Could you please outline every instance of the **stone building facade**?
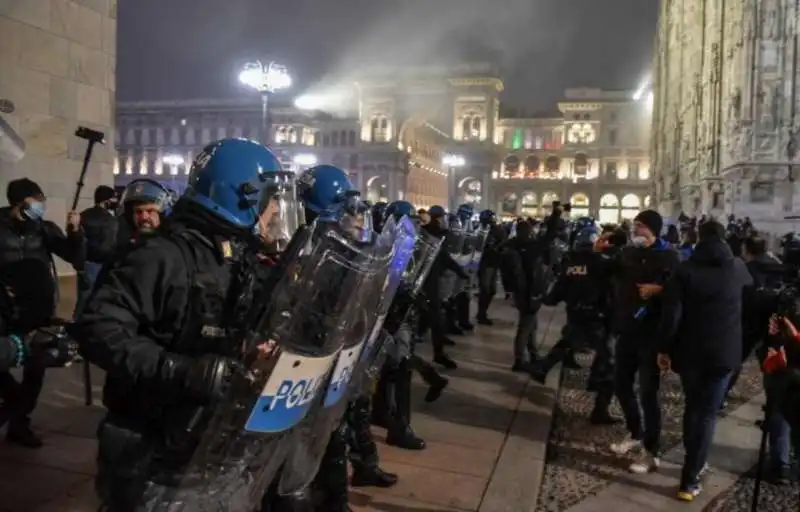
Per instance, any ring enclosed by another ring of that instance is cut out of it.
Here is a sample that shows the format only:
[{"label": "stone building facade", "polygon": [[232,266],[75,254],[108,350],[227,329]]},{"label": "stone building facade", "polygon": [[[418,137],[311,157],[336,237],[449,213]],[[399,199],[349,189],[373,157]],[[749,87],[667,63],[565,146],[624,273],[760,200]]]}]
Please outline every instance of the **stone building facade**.
[{"label": "stone building facade", "polygon": [[[70,206],[80,172],[86,142],[74,136],[76,128],[82,125],[104,132],[109,141],[113,140],[115,87],[117,1],[113,0],[13,0],[0,3],[0,100],[6,107],[0,115],[5,158],[0,157],[0,187],[4,190],[8,181],[25,175],[39,182],[48,197],[48,217],[63,226],[67,210]],[[81,207],[88,206],[94,187],[100,183],[111,184],[114,149],[112,143],[96,150],[83,189]]]},{"label": "stone building facade", "polygon": [[798,177],[797,156],[798,114],[797,110],[798,14],[794,0],[702,0],[695,2],[661,1],[655,60],[652,152],[657,202],[666,212],[708,213],[719,215],[749,216],[763,229],[777,232],[791,226],[792,222],[784,219],[800,212],[800,198],[796,182]]},{"label": "stone building facade", "polygon": [[[335,165],[347,170],[364,197],[372,201],[408,200],[420,208],[438,204],[453,207],[464,202],[495,210],[503,216],[544,215],[552,200],[573,201],[576,213],[594,215],[609,223],[633,216],[650,202],[651,182],[649,156],[650,104],[632,99],[633,91],[568,90],[557,114],[549,116],[500,117],[499,95],[504,85],[490,65],[475,64],[452,67],[374,69],[354,83],[347,109],[341,105],[348,102],[337,97],[338,118],[272,101],[266,142],[276,151],[287,169],[298,170],[312,161]],[[241,136],[258,139],[266,135],[261,124],[261,103],[255,99],[120,103],[117,114],[119,155],[114,168],[118,186],[140,176],[157,180],[177,191],[183,190],[191,161],[205,143],[224,137]]]}]

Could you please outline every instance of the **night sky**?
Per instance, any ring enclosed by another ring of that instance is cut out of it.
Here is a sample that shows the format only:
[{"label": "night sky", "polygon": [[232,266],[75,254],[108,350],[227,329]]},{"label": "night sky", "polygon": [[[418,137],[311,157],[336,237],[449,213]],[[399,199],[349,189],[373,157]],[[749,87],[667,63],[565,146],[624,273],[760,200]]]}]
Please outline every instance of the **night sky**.
[{"label": "night sky", "polygon": [[490,61],[500,64],[506,86],[505,101],[512,106],[530,110],[551,109],[566,87],[636,88],[650,70],[659,0],[125,0],[119,2],[118,57],[118,97],[119,101],[232,97],[249,94],[235,79],[241,63],[257,58],[279,61],[290,69],[297,83],[291,92],[297,95],[350,80],[369,63],[423,64]]}]

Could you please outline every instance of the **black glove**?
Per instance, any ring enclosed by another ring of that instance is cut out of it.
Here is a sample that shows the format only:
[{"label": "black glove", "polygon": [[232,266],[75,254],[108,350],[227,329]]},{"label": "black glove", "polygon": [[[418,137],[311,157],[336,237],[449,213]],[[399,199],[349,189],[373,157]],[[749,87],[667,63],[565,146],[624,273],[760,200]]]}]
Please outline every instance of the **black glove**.
[{"label": "black glove", "polygon": [[28,349],[28,357],[25,363],[27,365],[34,365],[44,367],[62,367],[71,363],[78,355],[78,345],[73,338],[65,334],[53,332],[38,329],[29,333],[24,340]]},{"label": "black glove", "polygon": [[240,363],[231,359],[214,355],[205,355],[198,359],[185,359],[183,363],[187,365],[183,383],[186,391],[194,398],[204,403],[220,400],[224,398],[235,377],[245,375],[244,369]]}]

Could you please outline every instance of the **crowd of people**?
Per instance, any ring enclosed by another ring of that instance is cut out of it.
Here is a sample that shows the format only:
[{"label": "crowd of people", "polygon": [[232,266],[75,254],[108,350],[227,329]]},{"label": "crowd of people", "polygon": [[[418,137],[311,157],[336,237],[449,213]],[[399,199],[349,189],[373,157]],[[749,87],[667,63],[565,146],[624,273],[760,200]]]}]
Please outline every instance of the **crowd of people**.
[{"label": "crowd of people", "polygon": [[[8,184],[8,207],[0,211],[0,335],[0,425],[8,424],[6,440],[35,450],[43,443],[29,423],[49,367],[60,366],[79,355],[107,372],[102,401],[108,412],[98,428],[97,492],[104,509],[112,512],[177,510],[348,511],[348,486],[393,486],[399,477],[382,470],[370,425],[387,428],[387,443],[409,451],[426,449],[411,425],[411,378],[416,371],[428,385],[425,401],[436,402],[449,383],[440,371],[458,368],[447,352],[455,337],[473,329],[470,298],[477,287],[476,324],[493,325],[490,312],[499,280],[519,314],[510,368],[542,383],[557,364],[577,367],[576,352],[594,351],[588,386],[596,396],[589,423],[603,425],[619,422],[609,407],[617,399],[629,435],[608,447],[616,454],[638,453],[629,470],[640,475],[659,469],[662,419],[659,390],[663,372],[676,371],[687,389],[684,419],[685,460],[677,497],[689,502],[699,494],[718,413],[745,360],[755,353],[765,370],[771,476],[777,483],[790,480],[791,414],[781,405],[794,355],[778,339],[799,339],[793,317],[773,307],[786,293],[778,290],[785,268],[748,221],[680,218],[678,225],[667,225],[656,211],[646,210],[621,225],[598,226],[592,218],[565,219],[571,205],[555,202],[545,220],[522,219],[504,226],[490,209],[476,213],[468,203],[449,212],[439,205],[420,211],[406,201],[372,204],[362,201],[343,170],[320,164],[297,176],[284,171],[269,149],[245,139],[225,139],[209,145],[193,163],[186,192],[180,198],[147,178],[133,181],[119,198],[110,187],[97,187],[91,209],[68,213],[66,233],[44,218],[47,197],[37,183],[23,177]],[[78,294],[73,323],[54,331],[57,294],[54,254],[78,269]],[[568,320],[557,343],[542,355],[535,340],[541,306],[565,303]],[[431,363],[414,351],[429,333],[434,350]],[[786,237],[786,261],[800,251],[800,242]],[[15,366],[23,369],[20,383],[8,371]]]},{"label": "crowd of people", "polygon": [[[541,384],[558,362],[573,368],[579,367],[575,354],[588,348],[594,353],[587,389],[596,395],[589,421],[593,426],[624,422],[628,435],[608,447],[617,455],[637,454],[628,470],[638,475],[658,470],[662,452],[662,410],[660,402],[660,382],[665,372],[676,371],[686,392],[682,437],[686,454],[676,497],[689,502],[700,494],[717,417],[746,359],[755,356],[764,368],[764,387],[769,401],[764,424],[769,442],[769,477],[780,485],[791,481],[791,429],[787,417],[794,413],[784,406],[788,372],[794,356],[787,356],[786,341],[797,339],[795,295],[787,283],[796,283],[799,242],[793,233],[784,237],[783,259],[767,251],[767,243],[748,219],[728,218],[727,226],[709,217],[691,218],[683,215],[671,226],[655,210],[644,210],[628,223],[598,226],[592,218],[562,219],[570,206],[556,203],[545,220],[519,219],[505,228],[506,239],[497,246],[496,266],[503,275],[502,280],[519,313],[513,348],[513,371],[526,372]],[[559,340],[543,355],[535,343],[537,315],[542,305],[566,304],[567,321]],[[615,397],[624,416],[616,419],[609,409]],[[791,314],[776,306],[776,295],[782,295]]]}]

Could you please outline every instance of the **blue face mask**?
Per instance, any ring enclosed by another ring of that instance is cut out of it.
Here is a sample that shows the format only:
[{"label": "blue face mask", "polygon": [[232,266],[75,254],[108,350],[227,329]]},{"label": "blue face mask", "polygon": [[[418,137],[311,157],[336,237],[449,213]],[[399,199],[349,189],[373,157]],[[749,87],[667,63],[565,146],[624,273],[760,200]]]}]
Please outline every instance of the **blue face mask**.
[{"label": "blue face mask", "polygon": [[45,203],[38,201],[34,201],[26,204],[23,210],[23,214],[29,219],[35,221],[43,219],[45,212]]}]

